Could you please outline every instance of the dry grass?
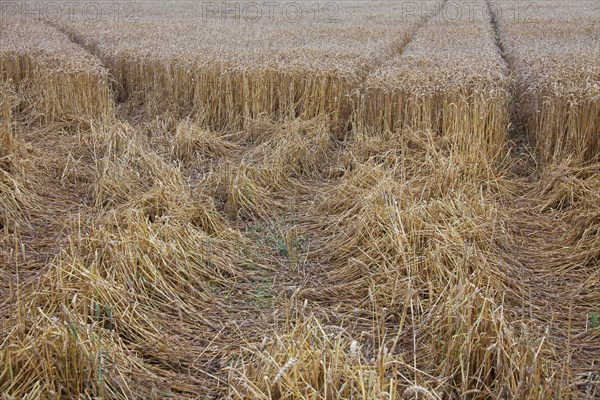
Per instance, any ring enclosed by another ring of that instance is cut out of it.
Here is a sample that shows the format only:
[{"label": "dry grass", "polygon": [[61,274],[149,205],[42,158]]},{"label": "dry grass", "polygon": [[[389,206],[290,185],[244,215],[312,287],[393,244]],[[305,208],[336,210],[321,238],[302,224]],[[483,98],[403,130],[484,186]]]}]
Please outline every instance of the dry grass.
[{"label": "dry grass", "polygon": [[282,124],[265,121],[260,121],[254,126],[248,129],[247,136],[258,142],[258,146],[247,155],[248,158],[264,163],[282,171],[285,175],[294,178],[310,179],[326,173],[329,166],[328,156],[331,150],[335,148],[335,139],[328,127],[328,122],[326,118],[319,117],[308,121],[297,120]]},{"label": "dry grass", "polygon": [[[385,330],[390,336],[370,337],[368,330],[354,336],[346,321],[329,324],[311,315],[290,316],[291,320],[284,322],[277,332],[260,343],[244,350],[246,358],[231,369],[234,398],[280,399],[341,398],[384,399],[416,398],[440,399],[458,395],[473,398],[489,398],[499,394],[519,398],[547,398],[551,391],[546,388],[544,365],[540,356],[546,338],[536,339],[536,343],[526,344],[514,337],[514,333],[505,323],[502,307],[483,295],[471,282],[463,282],[447,292],[444,300],[422,317],[416,316],[410,308],[396,331],[385,328],[387,313],[379,316],[372,331]],[[414,341],[408,344],[405,339],[413,337]],[[417,319],[419,325],[423,329],[413,326]]]},{"label": "dry grass", "polygon": [[[237,312],[231,305],[240,301],[239,309],[243,309],[253,272],[246,269],[246,264],[255,264],[249,244],[217,211],[208,197],[194,197],[178,171],[149,150],[131,127],[117,125],[81,133],[71,148],[90,161],[77,166],[86,169],[79,173],[92,181],[90,196],[75,210],[69,210],[63,198],[62,229],[70,233],[58,245],[52,257],[36,270],[29,265],[27,275],[21,272],[20,259],[35,249],[13,248],[14,257],[4,259],[16,270],[2,269],[2,316],[0,388],[5,393],[22,398],[71,398],[102,395],[111,398],[152,397],[171,393],[174,397],[184,398],[207,391],[219,391],[217,383],[200,384],[208,379],[202,372],[226,351],[226,345],[211,346],[217,324],[223,332],[232,329],[228,315]],[[46,184],[30,179],[26,180],[34,194],[27,199],[48,196],[40,186]],[[33,223],[40,224],[53,215],[51,210],[43,210]],[[3,257],[13,244],[6,240],[2,234]],[[195,378],[172,369],[196,369]],[[41,246],[46,238],[32,238]],[[26,235],[22,235],[29,247],[32,243]],[[25,211],[38,211],[28,205]],[[19,216],[8,215],[15,221]]]},{"label": "dry grass", "polygon": [[264,399],[319,398],[328,399],[358,397],[367,399],[394,398],[398,390],[398,379],[394,374],[394,361],[392,355],[382,352],[377,355],[377,361],[369,360],[358,342],[341,326],[324,324],[312,315],[300,316],[288,322],[271,338],[267,338],[259,345],[255,345],[245,350],[249,354],[249,358],[232,367],[230,379],[233,385],[233,398],[247,398]]},{"label": "dry grass", "polygon": [[26,146],[19,134],[19,130],[14,120],[19,100],[12,82],[1,82],[0,100],[2,116],[0,123],[0,227],[1,241],[10,240],[9,235],[13,235],[23,227],[28,225],[28,213],[37,208],[36,197],[27,181],[27,175],[31,170],[30,165],[20,158],[26,151]]},{"label": "dry grass", "polygon": [[4,158],[10,156],[16,149],[13,115],[14,110],[18,102],[18,97],[14,89],[14,86],[11,81],[3,81],[0,85],[0,104],[2,120],[0,135],[0,145],[1,143],[0,157]]},{"label": "dry grass", "polygon": [[253,165],[249,163],[224,164],[218,169],[208,174],[200,184],[201,193],[205,193],[216,198],[221,205],[223,210],[228,217],[234,219],[239,218],[253,218],[268,219],[276,213],[284,210],[286,206],[282,201],[275,198],[272,191],[275,187],[286,183],[287,179],[281,172],[273,169]]},{"label": "dry grass", "polygon": [[[597,376],[592,373],[597,359],[591,342],[596,335],[589,322],[600,294],[596,288],[599,276],[594,270],[598,260],[597,219],[591,203],[595,198],[597,171],[563,168],[559,182],[555,176],[545,176],[527,193],[524,206],[519,196],[524,184],[506,176],[509,170],[479,163],[476,168],[454,148],[452,141],[426,132],[407,131],[355,138],[343,157],[346,173],[328,192],[318,194],[322,199],[309,214],[306,228],[320,238],[314,255],[326,272],[293,289],[291,309],[259,345],[249,343],[231,372],[234,398],[415,398],[515,398],[544,399],[559,395],[569,398],[588,398],[597,392]],[[544,220],[549,207],[544,201],[564,196],[566,188],[579,193],[577,207],[564,205],[560,224]],[[573,224],[576,230],[561,237],[564,224]],[[555,309],[559,297],[571,299],[565,306]],[[311,302],[297,308],[294,304],[304,297]],[[528,229],[541,229],[540,236],[530,234]],[[523,217],[523,208],[531,210],[531,217]]]},{"label": "dry grass", "polygon": [[175,134],[172,140],[173,143],[172,150],[173,155],[179,159],[186,161],[209,159],[218,159],[223,158],[229,154],[235,148],[234,144],[206,129],[202,128],[197,124],[184,120],[177,126]]}]

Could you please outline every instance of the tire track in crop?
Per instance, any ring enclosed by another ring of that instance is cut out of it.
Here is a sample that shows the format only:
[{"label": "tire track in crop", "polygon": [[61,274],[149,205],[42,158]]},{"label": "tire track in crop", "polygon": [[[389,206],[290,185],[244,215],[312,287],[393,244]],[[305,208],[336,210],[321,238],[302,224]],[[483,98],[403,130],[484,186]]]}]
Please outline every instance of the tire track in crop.
[{"label": "tire track in crop", "polygon": [[[490,0],[486,0],[487,11],[488,11],[491,20],[491,24],[494,32],[495,38],[495,42],[498,49],[499,53],[504,61],[510,72],[511,76],[516,76],[514,71],[514,67],[508,57],[502,41],[500,27],[499,28],[498,18],[496,13],[493,9],[489,1]],[[518,106],[518,103],[513,101],[511,105],[514,109],[511,114],[511,116]],[[514,121],[515,123],[514,118],[511,117],[511,125]]]},{"label": "tire track in crop", "polygon": [[[14,109],[15,129],[19,131],[19,151],[11,155],[25,166],[27,173],[22,179],[25,186],[35,202],[28,211],[27,222],[15,237],[15,246],[6,262],[7,270],[11,271],[10,281],[25,283],[34,279],[43,272],[60,251],[67,243],[73,227],[72,222],[85,213],[89,203],[88,187],[80,183],[86,179],[86,167],[93,162],[81,151],[80,128],[89,122],[86,115],[76,115],[77,119],[75,125],[59,117],[48,121],[42,119],[39,125],[33,122],[42,113],[28,107]],[[37,89],[30,94],[26,90],[18,95],[25,99],[31,96],[37,101],[42,94],[41,89]],[[61,35],[62,31],[46,21],[41,21],[36,25],[49,28],[52,32]],[[41,61],[38,67],[40,76],[48,72]],[[30,74],[29,80],[37,79],[30,70],[24,69],[24,75]],[[91,53],[74,43],[86,55]],[[33,54],[32,58],[37,64],[39,55]],[[29,162],[36,167],[29,169]],[[71,72],[60,71],[66,75]],[[66,35],[67,42],[72,40]],[[103,64],[98,60],[99,64],[104,68]],[[18,82],[15,87],[23,84]],[[95,100],[91,97],[90,104]],[[83,121],[84,125],[78,125]]]},{"label": "tire track in crop", "polygon": [[509,112],[510,118],[510,125],[508,130],[509,140],[514,146],[512,149],[515,160],[519,162],[514,164],[513,172],[520,176],[529,176],[535,169],[536,163],[535,158],[527,132],[519,100],[522,95],[514,65],[508,56],[507,51],[503,43],[501,30],[499,24],[497,12],[492,5],[489,0],[485,0],[490,17],[493,30],[495,34],[496,46],[510,73],[510,77],[512,81],[511,94],[513,98],[510,104],[510,108]]},{"label": "tire track in crop", "polygon": [[97,50],[92,46],[88,45],[79,37],[73,32],[62,25],[54,22],[43,21],[42,23],[59,32],[65,35],[72,43],[80,48],[87,53],[95,57],[103,68],[107,71],[109,79],[109,91],[111,99],[110,100],[113,104],[117,104],[119,99],[119,93],[122,89],[121,84],[111,72],[111,68],[107,65],[106,61]]},{"label": "tire track in crop", "polygon": [[[597,252],[583,233],[587,229],[580,224],[585,217],[579,217],[574,222],[570,216],[574,210],[540,210],[547,199],[533,186],[531,193],[511,200],[507,207],[515,217],[510,223],[514,235],[513,239],[514,269],[512,273],[507,271],[507,283],[512,279],[520,293],[515,293],[513,300],[517,300],[522,304],[513,304],[521,317],[534,322],[540,330],[545,330],[554,352],[555,360],[568,375],[560,378],[576,383],[577,390],[589,391],[594,389],[594,372],[597,368],[598,358],[597,331],[594,327],[600,293],[598,289]],[[525,187],[532,185],[526,182]]]},{"label": "tire track in crop", "polygon": [[[385,64],[389,61],[397,57],[402,55],[408,46],[410,45],[423,29],[433,19],[440,15],[441,12],[444,8],[448,0],[444,0],[437,6],[435,11],[428,14],[419,21],[416,25],[414,29],[404,44],[402,44],[398,50],[392,53],[382,61],[377,63],[373,65],[371,72],[375,71],[380,67]],[[361,87],[361,92],[364,87],[366,83],[369,73],[364,78]]]},{"label": "tire track in crop", "polygon": [[[358,97],[362,100],[366,90],[366,86],[368,78],[372,73],[388,62],[402,55],[406,49],[414,40],[428,23],[433,19],[440,15],[441,11],[449,0],[444,0],[437,6],[435,11],[422,18],[422,19],[416,26],[403,45],[400,45],[398,50],[390,54],[381,61],[374,64],[368,73],[364,75],[361,84],[357,89]],[[357,112],[355,104],[355,110],[353,111]]]},{"label": "tire track in crop", "polygon": [[[85,43],[84,40],[71,30],[67,29],[65,25],[59,23],[44,21],[46,25],[63,34],[74,44],[93,56],[100,60],[102,66],[110,72],[110,68],[106,64],[104,59],[97,50],[96,48]],[[111,78],[115,79],[114,77],[111,73]]]},{"label": "tire track in crop", "polygon": [[[514,221],[515,243],[514,251],[522,295],[522,314],[527,314],[547,329],[558,359],[566,369],[573,371],[574,376],[563,379],[574,379],[579,390],[593,391],[593,372],[597,359],[593,355],[597,350],[593,330],[588,330],[588,316],[594,314],[599,292],[593,290],[595,273],[590,269],[596,262],[592,252],[586,257],[585,234],[576,235],[577,232],[585,232],[585,228],[579,225],[586,222],[584,217],[572,221],[570,207],[548,207],[556,194],[539,175],[539,170],[525,122],[527,116],[521,105],[520,101],[525,91],[526,83],[519,80],[515,66],[503,44],[497,13],[490,1],[486,0],[496,38],[496,43],[513,79],[514,98],[511,105],[511,125],[509,134],[514,146],[512,157],[515,162],[512,171],[518,178],[524,178],[522,189],[526,194],[510,199],[507,206],[516,217]],[[577,254],[567,250],[574,246],[582,246]],[[546,185],[544,190],[538,189]]]},{"label": "tire track in crop", "polygon": [[[435,3],[433,11],[420,9],[418,12],[425,14],[420,16],[420,19],[401,42],[392,41],[393,48],[390,52],[383,55],[380,59],[374,60],[367,72],[362,76],[353,91],[360,98],[364,93],[368,76],[386,63],[403,54],[406,48],[413,42],[415,37],[419,35],[424,27],[433,19],[437,17],[442,11],[448,2],[448,0],[444,0]],[[129,97],[129,93],[123,88],[123,84],[114,74],[105,56],[100,53],[96,45],[85,40],[77,31],[64,24],[50,22],[46,22],[46,24],[67,36],[72,42],[100,60],[104,68],[106,68],[109,74],[111,82],[111,91],[114,103],[123,103],[125,99]],[[353,94],[350,92],[348,101],[353,112],[357,112],[357,104]],[[348,126],[351,118],[344,118],[343,126]]]}]

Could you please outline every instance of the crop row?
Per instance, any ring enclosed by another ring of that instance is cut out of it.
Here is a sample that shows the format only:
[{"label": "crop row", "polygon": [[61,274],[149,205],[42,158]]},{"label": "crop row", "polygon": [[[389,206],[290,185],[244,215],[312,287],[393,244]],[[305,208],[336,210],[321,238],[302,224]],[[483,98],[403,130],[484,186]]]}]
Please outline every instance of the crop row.
[{"label": "crop row", "polygon": [[[169,112],[192,117],[213,129],[243,129],[250,120],[261,118],[280,120],[328,115],[331,129],[345,133],[350,127],[376,132],[399,129],[430,129],[446,136],[460,149],[496,155],[505,142],[510,123],[514,81],[518,82],[520,113],[544,160],[570,155],[586,161],[594,157],[600,149],[600,59],[598,26],[588,12],[599,7],[591,3],[552,2],[538,10],[535,21],[523,21],[501,12],[507,2],[465,1],[421,1],[415,10],[415,2],[355,2],[341,5],[336,24],[315,21],[310,11],[292,23],[282,18],[251,23],[213,13],[207,16],[199,3],[146,3],[136,22],[120,20],[91,23],[83,17],[46,23],[5,22],[0,29],[3,44],[0,54],[0,73],[3,80],[11,80],[28,89],[30,105],[43,122],[108,115],[112,106],[109,75],[118,99],[139,98],[151,113]],[[457,7],[463,12],[448,18]]]},{"label": "crop row", "polygon": [[501,12],[508,9],[504,0],[496,10],[501,40],[508,59],[517,76],[520,98],[520,114],[529,133],[536,143],[540,159],[546,161],[570,157],[575,163],[589,161],[600,155],[600,26],[598,19],[600,8],[597,2],[583,1],[553,1],[536,4],[535,14],[525,22],[514,18],[510,12]]},{"label": "crop row", "polygon": [[0,78],[4,81],[10,81],[22,87],[22,95],[26,100],[24,106],[29,107],[42,123],[48,123],[66,120],[77,123],[86,123],[86,119],[92,117],[102,117],[110,114],[113,106],[110,100],[109,75],[99,59],[75,44],[64,34],[44,24],[21,23],[17,21],[4,21],[0,27],[0,36],[2,43],[0,51]]},{"label": "crop row", "polygon": [[[460,13],[452,20],[432,19],[409,45],[403,53],[369,75],[362,104],[362,120],[367,127],[374,127],[377,131],[407,126],[418,129],[431,129],[452,137],[453,141],[460,147],[473,148],[478,152],[482,146],[495,153],[504,143],[509,121],[510,81],[507,67],[496,43],[490,13],[485,1],[470,2],[472,13]],[[457,2],[446,3],[445,7],[457,7]]]}]

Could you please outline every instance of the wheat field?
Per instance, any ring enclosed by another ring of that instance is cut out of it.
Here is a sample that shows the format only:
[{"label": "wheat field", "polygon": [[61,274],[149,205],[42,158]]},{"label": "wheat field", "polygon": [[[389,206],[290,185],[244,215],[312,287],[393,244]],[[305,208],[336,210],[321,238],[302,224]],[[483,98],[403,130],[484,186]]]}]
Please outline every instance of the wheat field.
[{"label": "wheat field", "polygon": [[308,2],[76,1],[26,1],[1,3],[0,44],[0,399],[436,399],[598,399],[600,395],[600,5],[593,1],[432,0]]}]

